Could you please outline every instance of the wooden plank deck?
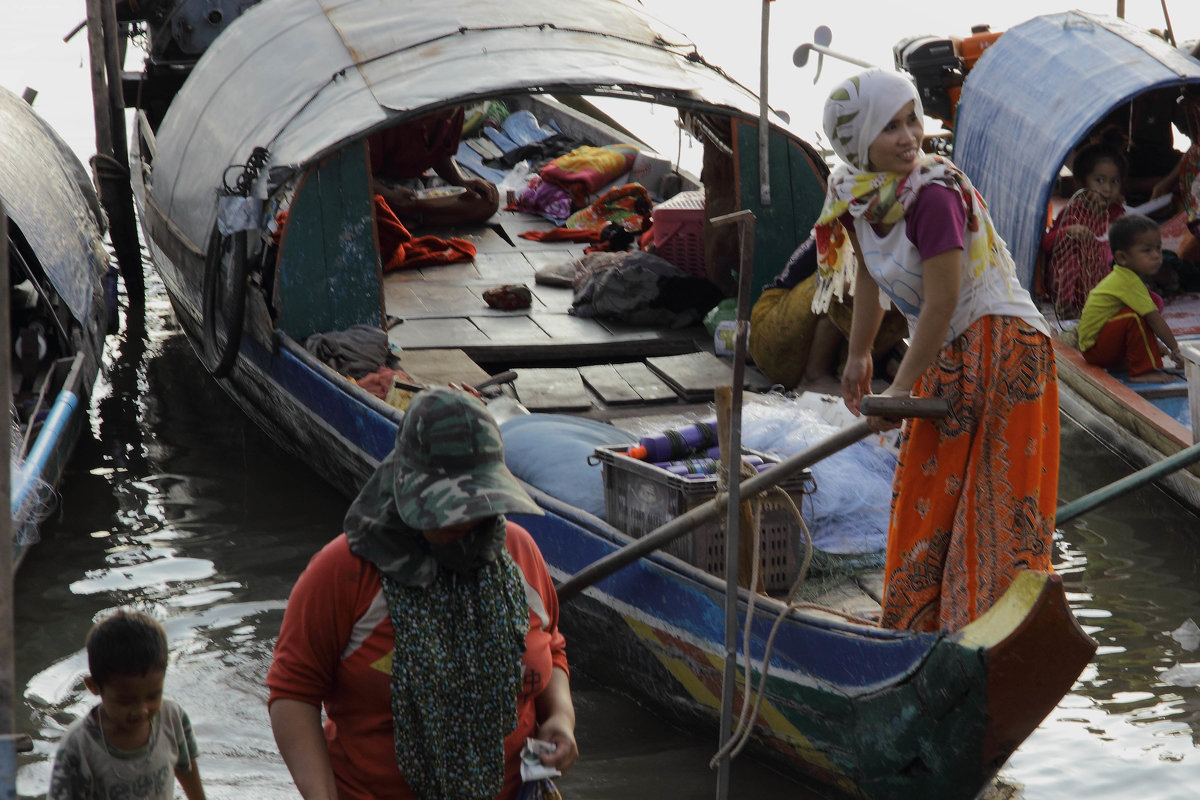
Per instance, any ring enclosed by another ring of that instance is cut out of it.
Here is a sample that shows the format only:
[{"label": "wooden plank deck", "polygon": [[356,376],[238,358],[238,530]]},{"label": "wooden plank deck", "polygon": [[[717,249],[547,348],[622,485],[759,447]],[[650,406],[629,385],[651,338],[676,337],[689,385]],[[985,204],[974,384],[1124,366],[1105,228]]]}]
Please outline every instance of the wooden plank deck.
[{"label": "wooden plank deck", "polygon": [[[584,254],[584,243],[537,242],[519,237],[522,231],[551,229],[554,224],[533,215],[501,211],[485,225],[471,228],[421,231],[443,237],[455,236],[469,240],[478,248],[474,261],[387,273],[383,278],[385,311],[403,322],[390,330],[389,341],[403,350],[459,348],[478,363],[495,366],[557,362],[600,363],[634,361],[646,357],[689,353],[697,350],[696,336],[703,335],[702,325],[683,330],[627,326],[569,315],[574,293],[570,288],[536,284],[536,269],[575,260]],[[506,284],[524,284],[534,297],[530,309],[507,311],[489,308],[483,300],[484,291]]]}]

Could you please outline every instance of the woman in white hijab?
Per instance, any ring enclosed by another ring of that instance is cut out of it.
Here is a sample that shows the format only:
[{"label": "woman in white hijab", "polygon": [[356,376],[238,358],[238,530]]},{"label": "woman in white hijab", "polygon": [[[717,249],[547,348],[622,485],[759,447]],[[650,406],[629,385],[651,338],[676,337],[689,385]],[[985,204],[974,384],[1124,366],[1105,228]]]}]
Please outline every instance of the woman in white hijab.
[{"label": "woman in white hijab", "polygon": [[1059,443],[1056,370],[1048,325],[1016,278],[1012,259],[993,227],[984,202],[965,175],[947,159],[923,153],[923,109],[913,83],[897,73],[873,69],[845,81],[833,91],[825,106],[824,129],[842,163],[830,175],[826,202],[816,225],[820,278],[814,311],[858,286],[842,388],[846,404],[855,414],[872,378],[871,345],[886,307],[893,303],[909,320],[910,345],[886,394],[947,398],[951,409],[945,420],[909,420],[903,433],[889,530],[881,626],[922,630],[957,630],[986,611],[1004,592],[1019,569],[1051,570]]}]

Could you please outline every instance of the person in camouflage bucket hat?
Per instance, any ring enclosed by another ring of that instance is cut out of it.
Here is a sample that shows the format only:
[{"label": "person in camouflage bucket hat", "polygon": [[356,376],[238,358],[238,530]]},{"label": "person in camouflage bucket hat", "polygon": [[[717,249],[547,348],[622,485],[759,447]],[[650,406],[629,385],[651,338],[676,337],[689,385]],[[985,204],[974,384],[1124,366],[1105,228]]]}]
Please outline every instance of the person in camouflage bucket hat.
[{"label": "person in camouflage bucket hat", "polygon": [[484,405],[473,397],[460,391],[439,388],[421,391],[411,402],[398,432],[394,455],[397,465],[395,493],[397,513],[406,524],[418,530],[429,531],[506,513],[543,514],[541,510],[520,486],[504,464],[502,440],[498,427]]},{"label": "person in camouflage bucket hat", "polygon": [[[405,413],[393,448],[363,486],[344,517],[345,532],[315,555],[290,596],[267,680],[273,732],[297,786],[327,787],[329,797],[395,797],[399,785],[423,800],[514,800],[521,789],[521,746],[528,737],[551,742],[553,750],[538,757],[564,774],[579,757],[564,638],[558,630],[558,605],[553,581],[531,534],[504,516],[508,513],[542,514],[505,466],[500,431],[484,405],[465,391],[436,388],[419,391]],[[545,779],[542,797],[558,796],[551,781]],[[321,707],[328,722],[321,733]]]}]

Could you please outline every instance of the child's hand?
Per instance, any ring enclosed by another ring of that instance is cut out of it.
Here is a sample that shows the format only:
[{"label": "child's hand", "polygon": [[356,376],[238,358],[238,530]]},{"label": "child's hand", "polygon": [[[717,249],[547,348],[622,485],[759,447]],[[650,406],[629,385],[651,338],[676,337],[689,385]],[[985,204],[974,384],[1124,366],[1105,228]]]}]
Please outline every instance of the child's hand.
[{"label": "child's hand", "polygon": [[1086,226],[1081,224],[1073,224],[1064,228],[1063,233],[1069,238],[1075,240],[1090,240],[1096,238],[1094,232]]}]

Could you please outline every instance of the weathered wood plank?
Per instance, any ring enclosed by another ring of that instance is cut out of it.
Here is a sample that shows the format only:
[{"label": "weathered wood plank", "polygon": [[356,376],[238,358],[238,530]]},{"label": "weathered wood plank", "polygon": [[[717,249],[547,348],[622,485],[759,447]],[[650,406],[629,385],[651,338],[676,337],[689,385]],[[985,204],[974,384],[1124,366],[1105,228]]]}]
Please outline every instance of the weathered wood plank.
[{"label": "weathered wood plank", "polygon": [[534,346],[539,342],[549,342],[550,337],[525,314],[515,314],[508,312],[509,316],[495,315],[472,315],[471,322],[488,337],[489,341],[497,343],[528,343]]},{"label": "weathered wood plank", "polygon": [[733,376],[731,366],[713,354],[705,352],[697,352],[681,355],[656,357],[647,359],[649,367],[686,398],[691,400],[704,399],[712,396],[716,386],[730,384]]},{"label": "weathered wood plank", "polygon": [[656,376],[644,362],[631,362],[613,365],[617,372],[639,395],[645,402],[659,402],[673,400],[677,398],[675,391]]},{"label": "weathered wood plank", "polygon": [[533,313],[529,317],[554,340],[566,343],[575,341],[602,342],[611,340],[612,336],[608,330],[592,319],[576,317],[565,313]]},{"label": "weathered wood plank", "polygon": [[415,291],[419,292],[422,301],[426,308],[430,311],[461,315],[469,314],[486,307],[478,296],[469,287],[435,282],[428,282]]},{"label": "weathered wood plank", "polygon": [[592,365],[578,368],[585,384],[593,390],[606,405],[615,405],[642,402],[641,396],[617,371],[613,365]]},{"label": "weathered wood plank", "polygon": [[480,275],[474,264],[470,262],[456,262],[422,267],[417,270],[426,282],[460,282],[479,279]]},{"label": "weathered wood plank", "polygon": [[404,349],[461,348],[465,345],[476,345],[487,344],[489,340],[469,319],[458,317],[457,318],[410,319],[391,329],[388,333],[389,342]]},{"label": "weathered wood plank", "polygon": [[423,350],[405,350],[399,356],[400,368],[413,377],[418,384],[443,385],[453,382],[475,384],[487,379],[490,375],[459,349],[427,349]]},{"label": "weathered wood plank", "polygon": [[518,376],[514,385],[518,398],[523,405],[533,411],[560,411],[589,409],[594,405],[584,385],[578,370],[571,368],[525,368],[516,370]]},{"label": "weathered wood plank", "polygon": [[532,284],[534,280],[534,269],[520,252],[508,253],[477,253],[475,261],[475,267],[480,278],[500,284],[507,283],[527,283]]}]

